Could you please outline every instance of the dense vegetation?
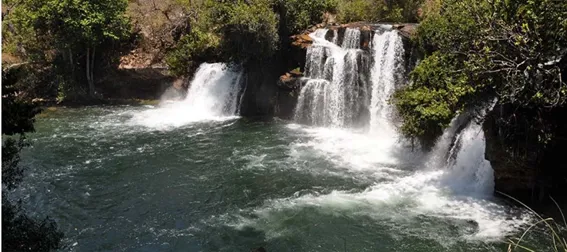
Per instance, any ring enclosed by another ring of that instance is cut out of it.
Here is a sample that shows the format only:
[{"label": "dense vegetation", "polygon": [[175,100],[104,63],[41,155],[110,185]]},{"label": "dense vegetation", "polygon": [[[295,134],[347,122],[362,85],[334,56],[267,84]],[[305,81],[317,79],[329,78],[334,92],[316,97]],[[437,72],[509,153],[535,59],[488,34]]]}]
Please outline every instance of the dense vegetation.
[{"label": "dense vegetation", "polygon": [[243,63],[250,60],[259,61],[268,60],[278,52],[285,52],[290,43],[288,37],[321,22],[383,21],[415,21],[421,0],[402,0],[394,1],[372,0],[313,0],[307,1],[291,0],[219,1],[203,0],[184,5],[189,13],[200,13],[190,17],[191,28],[189,33],[183,36],[167,56],[167,62],[173,72],[179,75],[191,73],[199,63],[207,59],[211,59]]},{"label": "dense vegetation", "polygon": [[57,89],[60,99],[75,98],[87,96],[95,97],[96,93],[95,85],[96,81],[95,72],[116,64],[120,49],[125,41],[130,38],[131,30],[129,19],[124,15],[128,2],[124,0],[113,0],[91,1],[87,0],[73,1],[60,1],[28,0],[22,1],[4,0],[3,27],[3,46],[7,52],[20,58],[26,63],[38,65],[52,76],[51,80],[57,83]]},{"label": "dense vegetation", "polygon": [[7,251],[49,251],[60,248],[60,244],[63,234],[59,232],[54,221],[48,218],[40,220],[28,216],[22,208],[21,203],[11,196],[11,191],[15,189],[22,181],[24,174],[24,168],[19,164],[20,160],[19,152],[28,145],[25,139],[25,133],[34,131],[34,116],[39,112],[38,108],[30,103],[29,101],[23,100],[16,95],[18,91],[14,86],[15,81],[18,77],[18,69],[2,72],[2,150],[2,250]]},{"label": "dense vegetation", "polygon": [[384,21],[416,21],[421,0],[311,0],[307,1],[291,0],[223,0],[219,1],[211,0],[171,0],[101,1],[85,0],[75,1],[3,0],[4,11],[2,17],[4,55],[28,66],[30,76],[18,81],[24,95],[47,97],[56,97],[60,100],[84,100],[90,98],[101,98],[96,90],[107,74],[118,67],[120,56],[130,53],[136,47],[146,65],[165,62],[174,76],[189,75],[204,61],[223,61],[239,63],[250,61],[266,61],[279,52],[285,53],[289,44],[289,36],[321,22]]},{"label": "dense vegetation", "polygon": [[567,2],[550,0],[537,1],[527,0],[510,1],[500,0],[481,0],[467,1],[445,0],[436,4],[425,14],[425,18],[419,27],[416,39],[423,52],[426,56],[411,74],[411,85],[397,93],[394,100],[405,121],[402,129],[407,135],[431,141],[432,136],[438,135],[456,114],[466,109],[497,99],[499,104],[506,104],[514,108],[512,112],[501,115],[502,123],[506,124],[510,132],[516,127],[518,112],[534,114],[523,123],[530,126],[524,134],[537,136],[539,144],[548,144],[554,137],[554,124],[546,119],[548,114],[567,105],[567,86],[565,80],[567,45]]},{"label": "dense vegetation", "polygon": [[[526,201],[544,201],[543,195],[561,195],[567,187],[567,171],[561,165],[567,144],[567,52],[567,1],[535,0],[474,0],[465,2],[456,0],[430,1],[428,7],[423,9],[423,19],[414,38],[423,55],[423,59],[411,73],[409,86],[397,91],[392,100],[403,119],[402,132],[426,146],[432,146],[436,138],[458,113],[477,115],[483,109],[493,106],[486,116],[482,115],[486,144],[486,156],[491,162],[495,170],[496,188],[522,198]],[[538,200],[534,195],[540,195]]]}]

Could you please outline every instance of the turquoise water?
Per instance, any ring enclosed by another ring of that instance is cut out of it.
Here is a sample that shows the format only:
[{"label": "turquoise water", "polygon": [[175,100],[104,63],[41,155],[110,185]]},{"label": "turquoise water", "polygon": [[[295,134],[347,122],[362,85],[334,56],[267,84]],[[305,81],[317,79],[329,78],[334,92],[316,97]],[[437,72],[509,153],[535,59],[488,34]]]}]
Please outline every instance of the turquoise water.
[{"label": "turquoise water", "polygon": [[39,115],[36,125],[37,132],[29,136],[33,145],[23,153],[23,163],[28,169],[25,180],[17,194],[23,197],[26,209],[37,216],[48,215],[56,220],[66,236],[64,251],[246,251],[261,246],[270,251],[506,251],[506,237],[518,236],[529,218],[523,211],[509,206],[489,196],[458,193],[446,182],[448,171],[422,167],[419,153],[391,152],[379,137],[337,129],[311,128],[279,120],[255,121],[234,117],[196,121],[173,114],[179,112],[148,107],[88,107],[84,108],[62,108]]}]

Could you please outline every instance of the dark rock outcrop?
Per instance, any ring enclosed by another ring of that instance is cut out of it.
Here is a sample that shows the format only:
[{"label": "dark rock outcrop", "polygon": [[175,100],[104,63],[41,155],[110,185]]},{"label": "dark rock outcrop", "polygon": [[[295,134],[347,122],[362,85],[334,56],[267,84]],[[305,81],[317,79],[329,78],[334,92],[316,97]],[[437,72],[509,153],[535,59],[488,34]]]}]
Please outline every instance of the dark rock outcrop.
[{"label": "dark rock outcrop", "polygon": [[[486,117],[483,127],[486,139],[485,158],[490,161],[494,171],[495,181],[495,190],[508,194],[526,203],[541,203],[549,200],[548,196],[561,197],[567,189],[567,165],[564,161],[565,150],[567,150],[567,120],[564,116],[567,112],[564,108],[552,110],[545,115],[536,115],[533,111],[508,104],[498,104]],[[542,120],[558,120],[563,122],[553,122],[560,127],[552,130],[556,133],[547,145],[542,146],[538,134],[530,130],[532,119],[541,116]],[[505,118],[514,118],[512,123]]]},{"label": "dark rock outcrop", "polygon": [[331,42],[336,33],[337,44],[341,44],[347,28],[355,28],[361,30],[360,47],[366,51],[370,50],[374,33],[389,29],[398,29],[404,38],[404,45],[409,53],[405,53],[407,67],[412,68],[415,64],[417,55],[409,38],[415,30],[416,24],[373,24],[361,22],[341,25],[330,22],[329,23],[316,25],[299,34],[290,36],[285,38],[279,53],[266,62],[247,62],[244,66],[244,74],[242,82],[244,93],[241,103],[240,115],[248,117],[278,117],[284,119],[292,119],[294,111],[301,88],[307,50],[313,43],[313,39],[308,35],[318,29],[325,28],[330,30],[324,37]]},{"label": "dark rock outcrop", "polygon": [[124,99],[159,99],[166,89],[171,86],[175,78],[169,75],[166,69],[156,68],[133,68],[131,69],[119,69],[107,74],[97,85],[98,91],[102,94],[104,98],[115,99],[115,98]]}]

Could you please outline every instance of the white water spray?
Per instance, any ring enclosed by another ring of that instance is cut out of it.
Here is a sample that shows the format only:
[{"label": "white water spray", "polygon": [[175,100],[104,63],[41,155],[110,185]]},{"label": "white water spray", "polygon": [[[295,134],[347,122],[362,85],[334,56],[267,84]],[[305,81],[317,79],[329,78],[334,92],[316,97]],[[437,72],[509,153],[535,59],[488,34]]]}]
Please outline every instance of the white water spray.
[{"label": "white water spray", "polygon": [[239,107],[239,97],[241,73],[234,71],[222,63],[203,63],[197,70],[188,90],[188,95],[184,101],[167,103],[160,107],[135,114],[130,121],[133,124],[158,129],[169,129],[182,126],[193,122],[230,119],[236,117]]},{"label": "white water spray", "polygon": [[238,109],[238,96],[241,73],[232,71],[225,64],[219,63],[210,64],[204,63],[199,68],[196,73],[194,78],[191,83],[185,102],[189,110],[194,113],[198,113],[205,117],[234,116]]},{"label": "white water spray", "polygon": [[448,169],[444,181],[455,193],[462,194],[474,194],[484,196],[491,195],[494,190],[494,181],[493,170],[489,161],[485,159],[485,147],[486,145],[483,131],[481,125],[473,121],[458,134],[449,154],[449,158],[446,169]]},{"label": "white water spray", "polygon": [[389,100],[396,88],[396,83],[395,74],[402,71],[403,51],[403,45],[401,37],[394,31],[388,31],[381,34],[376,34],[373,39],[373,51],[374,63],[371,72],[372,94],[370,108],[370,130],[374,133],[380,132],[389,134],[396,135],[396,131],[393,122],[394,111],[392,107],[389,103]]},{"label": "white water spray", "polygon": [[[343,42],[342,48],[332,42],[325,40],[328,29],[320,29],[309,35],[314,39],[314,45],[307,49],[306,76],[305,83],[301,91],[295,111],[295,120],[302,123],[321,126],[346,127],[353,124],[353,120],[359,109],[358,102],[360,97],[359,72],[365,70],[359,68],[358,59],[360,55],[360,31],[353,29],[347,29]],[[336,32],[333,41],[337,41]]]}]

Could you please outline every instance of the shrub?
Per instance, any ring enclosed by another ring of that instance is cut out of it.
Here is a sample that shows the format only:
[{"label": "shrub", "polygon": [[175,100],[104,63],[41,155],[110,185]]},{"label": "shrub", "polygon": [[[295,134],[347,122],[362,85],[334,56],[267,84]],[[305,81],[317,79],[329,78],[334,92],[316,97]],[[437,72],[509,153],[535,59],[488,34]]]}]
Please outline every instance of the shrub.
[{"label": "shrub", "polygon": [[290,33],[298,33],[312,25],[319,23],[323,21],[323,14],[326,12],[335,12],[337,7],[338,2],[335,0],[309,0],[305,1],[301,0],[279,0],[279,3],[283,10],[283,16],[286,17],[279,21],[285,22],[286,29]]},{"label": "shrub", "polygon": [[431,144],[431,141],[447,127],[453,117],[464,108],[466,98],[475,93],[475,88],[469,84],[469,78],[465,72],[459,72],[458,69],[457,59],[446,56],[439,53],[435,53],[421,62],[414,70],[411,74],[412,85],[397,91],[394,96],[394,102],[400,114],[404,120],[401,130],[405,135],[423,140],[427,144]]},{"label": "shrub", "polygon": [[218,50],[220,44],[220,40],[216,34],[203,32],[199,30],[193,30],[190,34],[184,35],[177,44],[174,49],[167,54],[166,62],[169,66],[172,73],[176,75],[183,75],[196,69],[199,63],[209,60],[213,60],[219,57]]}]

